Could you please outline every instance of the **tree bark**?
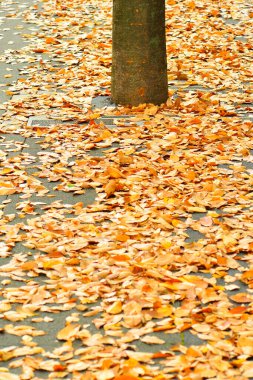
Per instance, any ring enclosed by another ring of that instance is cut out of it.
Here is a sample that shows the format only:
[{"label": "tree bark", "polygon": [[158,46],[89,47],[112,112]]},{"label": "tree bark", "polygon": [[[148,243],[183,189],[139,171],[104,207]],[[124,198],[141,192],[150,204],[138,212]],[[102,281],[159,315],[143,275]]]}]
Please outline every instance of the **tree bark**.
[{"label": "tree bark", "polygon": [[141,103],[151,103],[159,105],[167,100],[168,93],[167,72],[166,46],[165,31],[165,0],[113,0],[113,41],[112,64],[112,99],[116,104],[129,105],[137,105]]}]

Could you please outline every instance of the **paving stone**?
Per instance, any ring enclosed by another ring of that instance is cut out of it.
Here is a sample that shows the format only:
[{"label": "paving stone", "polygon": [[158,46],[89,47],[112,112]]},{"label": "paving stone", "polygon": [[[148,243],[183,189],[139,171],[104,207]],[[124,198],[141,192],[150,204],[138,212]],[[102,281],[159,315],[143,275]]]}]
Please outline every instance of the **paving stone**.
[{"label": "paving stone", "polygon": [[[43,202],[48,205],[57,200],[61,200],[63,204],[73,205],[78,202],[83,202],[84,206],[94,203],[97,195],[95,189],[87,189],[84,194],[76,195],[72,192],[65,192],[56,190],[58,182],[50,182],[46,179],[40,179],[41,183],[50,191],[44,197],[33,194],[27,199],[22,198],[23,193],[9,196],[0,196],[0,202],[9,199],[10,203],[6,204],[4,212],[8,214],[16,214],[16,218],[8,224],[11,225],[17,222],[21,223],[42,214],[45,210],[43,205],[37,205],[35,209],[39,214],[33,215],[27,214],[23,217],[17,217],[21,212],[16,208],[18,203],[26,201],[37,202]],[[17,134],[7,134],[1,133],[1,137],[12,143],[11,147],[15,149],[15,143],[25,144],[22,146],[17,144],[18,152],[12,151],[8,152],[8,157],[18,157],[21,153],[25,154],[29,153],[35,160],[30,164],[25,165],[28,174],[32,175],[39,170],[35,166],[41,162],[37,153],[43,150],[39,143],[44,139],[26,138]],[[59,327],[64,327],[66,317],[72,314],[73,310],[53,314],[54,319],[51,323],[42,322],[38,323],[32,322],[31,318],[21,322],[17,322],[17,325],[30,324],[47,332],[46,336],[35,337],[34,341],[50,352],[54,347],[58,347],[62,344],[54,339]],[[6,19],[3,26],[9,28],[4,34],[4,38],[1,42],[0,51],[7,46],[11,49],[20,49],[26,44],[21,36],[26,31],[30,33],[37,28],[32,24],[23,24],[20,19]],[[11,98],[6,92],[7,88],[16,80],[20,71],[25,66],[19,62],[12,62],[8,63],[0,62],[0,70],[1,82],[7,85],[0,88],[0,104]],[[204,342],[188,331],[178,334],[157,334],[160,338],[165,340],[167,349],[176,344],[191,345],[199,345]],[[213,89],[196,85],[186,87],[184,81],[171,81],[169,87],[174,90],[187,92],[194,91],[209,92]],[[95,97],[92,101],[92,109],[111,109],[116,108],[108,95]],[[43,115],[31,117],[28,121],[28,128],[36,125],[48,127],[62,121],[50,119]],[[21,338],[7,334],[2,334],[0,342],[0,347],[5,347],[9,345],[20,345]],[[187,243],[195,242],[201,239],[205,239],[205,235],[189,228],[185,232],[190,236],[186,239]],[[110,149],[120,147],[119,143],[113,143],[110,147],[102,149],[93,149],[87,152],[89,155],[101,157]],[[151,352],[158,351],[165,348],[159,345],[152,347],[139,341],[135,341],[136,346],[142,351]],[[38,251],[26,248],[21,242],[15,244],[12,253],[22,252],[26,254],[31,253],[31,258]],[[253,104],[241,104],[238,113],[243,119],[252,119],[252,113],[247,110]],[[115,121],[118,117],[104,116],[95,121],[102,122],[109,128],[116,128]],[[92,321],[94,317],[84,317],[80,315],[80,322],[90,324],[89,329],[93,334],[98,332]],[[239,285],[239,289],[227,292],[231,295],[247,290],[247,286],[239,280],[233,284]],[[25,276],[24,281],[30,280],[42,285],[48,279],[43,276],[39,276],[35,279]],[[11,100],[15,101],[26,100],[31,95],[23,94],[15,94]],[[26,282],[12,280],[7,287],[22,287]],[[224,23],[236,26],[239,21],[233,19],[223,18]],[[208,213],[192,213],[192,218],[197,221]],[[20,9],[28,4],[33,4],[33,0],[29,0],[23,4],[17,1],[15,6]],[[11,255],[5,258],[0,258],[0,265],[5,265],[12,259]],[[245,160],[241,163],[249,170],[253,169],[253,163]],[[53,66],[62,67],[64,63],[54,57]],[[192,275],[207,278],[212,276],[208,273],[192,273]],[[36,375],[40,378],[47,378],[48,374],[41,371],[36,371]],[[45,62],[51,60],[50,54],[42,54],[41,56]],[[229,270],[228,274],[232,276],[240,274],[239,270]],[[229,164],[220,164],[219,168],[230,171]],[[0,328],[12,322],[0,319]],[[224,278],[217,278],[217,284],[225,285]],[[241,267],[247,268],[248,263],[239,259]],[[235,39],[244,42],[249,40],[245,37],[239,36]],[[245,88],[237,91],[242,92],[250,86],[250,82],[244,82]],[[53,91],[60,92],[62,86],[56,86]],[[145,150],[145,146],[137,146],[137,151]],[[214,211],[222,215],[223,209],[215,209]],[[131,123],[131,119],[125,116],[125,123]],[[52,315],[45,312],[39,314],[44,317]],[[9,363],[1,362],[1,367],[7,367]],[[20,373],[20,369],[12,369],[12,373]],[[12,74],[11,78],[4,78],[6,74]],[[24,28],[20,30],[15,28],[20,26]],[[225,94],[228,90],[219,90]],[[174,114],[171,120],[178,118]],[[81,343],[75,342],[76,347]],[[1,110],[0,115],[6,111]],[[0,283],[6,278],[1,278]],[[124,119],[121,115],[118,119]],[[139,126],[143,122],[137,122]],[[53,195],[52,199],[47,195]],[[243,257],[243,253],[239,254]]]},{"label": "paving stone", "polygon": [[189,237],[185,240],[186,243],[190,243],[195,242],[201,239],[205,239],[205,235],[204,235],[201,233],[197,231],[190,228],[187,228],[186,232]]},{"label": "paving stone", "polygon": [[112,102],[110,97],[108,96],[97,96],[92,99],[92,107],[93,109],[106,108],[115,108],[115,104]]}]

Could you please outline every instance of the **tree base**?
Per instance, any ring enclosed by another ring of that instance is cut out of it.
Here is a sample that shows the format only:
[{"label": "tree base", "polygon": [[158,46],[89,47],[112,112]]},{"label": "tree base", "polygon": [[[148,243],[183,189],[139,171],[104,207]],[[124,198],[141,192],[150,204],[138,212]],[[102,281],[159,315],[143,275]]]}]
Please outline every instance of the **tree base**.
[{"label": "tree base", "polygon": [[166,49],[165,32],[165,4],[164,0],[114,0],[113,5],[113,48],[112,71],[112,99],[116,104],[129,105],[135,106],[142,103],[151,103],[159,105],[167,100],[168,94],[167,71]]}]

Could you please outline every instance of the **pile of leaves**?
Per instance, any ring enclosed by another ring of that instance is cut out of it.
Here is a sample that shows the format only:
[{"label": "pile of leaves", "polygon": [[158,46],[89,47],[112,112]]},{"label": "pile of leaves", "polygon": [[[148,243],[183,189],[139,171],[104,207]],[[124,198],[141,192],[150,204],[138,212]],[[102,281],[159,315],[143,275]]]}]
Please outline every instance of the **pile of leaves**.
[{"label": "pile of leaves", "polygon": [[[0,350],[0,379],[40,379],[41,371],[46,371],[48,379],[103,380],[235,379],[246,380],[253,376],[253,256],[252,161],[253,138],[252,120],[246,116],[252,109],[252,90],[249,83],[252,78],[252,9],[246,0],[237,1],[166,0],[166,21],[169,87],[169,100],[160,107],[146,104],[130,108],[110,105],[94,110],[90,101],[98,95],[110,96],[111,34],[111,1],[58,0],[54,2],[43,1],[43,6],[33,6],[22,12],[23,19],[37,27],[36,31],[24,35],[29,44],[19,52],[8,50],[4,56],[6,62],[19,61],[27,63],[16,83],[9,88],[10,93],[24,96],[6,104],[1,129],[0,195],[7,196],[1,209],[0,236],[1,259],[5,260],[0,269],[2,280],[0,315],[2,342],[11,334],[21,338],[17,346],[6,346]],[[53,331],[58,346],[44,348],[39,342],[59,315],[66,320]],[[56,193],[67,192],[79,198],[69,205],[57,199],[45,204],[43,199],[52,199],[48,186],[52,181]],[[58,120],[58,124],[45,127],[27,125],[28,117],[39,115]],[[96,192],[96,200],[87,206],[79,199],[92,189]],[[18,198],[15,214],[6,212],[9,202]],[[28,148],[32,140],[39,142],[41,151],[37,154]],[[113,129],[102,121],[105,114],[115,120]],[[9,134],[24,136],[24,142],[9,141]],[[99,156],[94,153],[102,149],[105,153]],[[188,239],[192,232],[197,239]],[[196,344],[187,344],[189,338]],[[15,374],[18,367],[21,375]]]}]

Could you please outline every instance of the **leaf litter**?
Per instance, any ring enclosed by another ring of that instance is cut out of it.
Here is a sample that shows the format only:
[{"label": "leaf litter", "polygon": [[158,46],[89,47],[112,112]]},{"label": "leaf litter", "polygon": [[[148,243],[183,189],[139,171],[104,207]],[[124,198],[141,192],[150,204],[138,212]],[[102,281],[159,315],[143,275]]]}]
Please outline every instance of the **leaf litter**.
[{"label": "leaf litter", "polygon": [[[246,1],[166,1],[166,21],[169,89],[169,100],[160,107],[146,104],[131,108],[109,106],[94,110],[90,101],[97,95],[109,96],[111,52],[111,1],[63,1],[44,2],[41,8],[35,5],[20,12],[25,21],[35,24],[37,30],[22,35],[30,43],[18,52],[8,49],[0,59],[6,62],[24,62],[27,66],[21,70],[19,79],[9,87],[9,92],[27,96],[4,104],[1,131],[0,195],[8,197],[1,208],[1,258],[5,260],[0,269],[2,284],[0,305],[1,333],[3,340],[10,335],[20,337],[19,345],[0,346],[0,379],[40,379],[43,372],[51,379],[64,378],[81,380],[192,379],[247,379],[252,377],[252,348],[253,344],[252,301],[253,274],[252,171],[245,166],[245,162],[252,163],[252,121],[246,116],[252,110],[252,41],[252,6]],[[68,205],[56,200],[47,205],[38,197],[52,197],[44,179],[55,184],[54,189],[78,196],[93,188],[97,195],[94,203],[84,207],[83,201]],[[59,345],[53,347],[40,345],[39,338],[49,334],[44,323],[54,323],[57,315],[63,315],[64,324],[57,326],[54,336]],[[45,115],[60,122],[46,127],[26,124],[30,116]],[[188,332],[198,339],[199,344],[186,344],[183,338],[173,345],[173,336]],[[34,156],[24,152],[27,146],[35,137],[40,149]],[[19,195],[15,213],[4,213],[10,199]],[[99,120],[104,115],[117,118],[116,127],[111,128]],[[193,241],[187,241],[189,229],[198,232],[202,237]],[[24,137],[23,142],[10,141],[7,136],[13,133]],[[92,156],[92,150],[110,147],[102,156]],[[34,166],[35,172],[29,173],[30,164]],[[125,115],[130,116],[130,123],[125,121]]]}]

